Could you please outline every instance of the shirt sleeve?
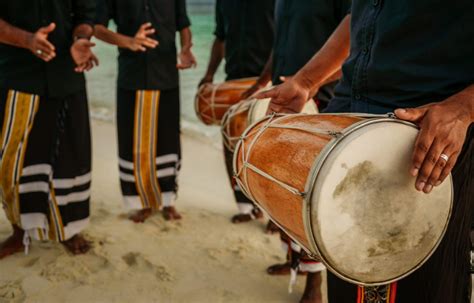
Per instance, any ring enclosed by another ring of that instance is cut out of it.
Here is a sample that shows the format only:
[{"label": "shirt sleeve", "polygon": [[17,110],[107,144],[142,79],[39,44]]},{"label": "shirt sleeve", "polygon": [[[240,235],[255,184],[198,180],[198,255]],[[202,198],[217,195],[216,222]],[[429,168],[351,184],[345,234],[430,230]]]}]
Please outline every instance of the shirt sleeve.
[{"label": "shirt sleeve", "polygon": [[192,24],[191,23],[187,14],[186,4],[186,0],[176,0],[176,25],[177,31],[180,31],[190,26]]},{"label": "shirt sleeve", "polygon": [[217,0],[216,3],[215,17],[216,23],[216,27],[214,33],[214,34],[219,40],[224,41],[225,41],[226,36],[225,31],[224,18],[222,8],[222,2],[221,0]]},{"label": "shirt sleeve", "polygon": [[96,12],[96,1],[94,0],[74,0],[72,1],[73,5],[74,23],[76,26],[80,24],[88,24],[92,26],[93,26],[95,22]]},{"label": "shirt sleeve", "polygon": [[114,19],[115,16],[114,16],[113,12],[115,12],[115,0],[97,0],[97,6],[95,24],[99,24],[104,26],[107,27],[108,25],[110,20]]}]

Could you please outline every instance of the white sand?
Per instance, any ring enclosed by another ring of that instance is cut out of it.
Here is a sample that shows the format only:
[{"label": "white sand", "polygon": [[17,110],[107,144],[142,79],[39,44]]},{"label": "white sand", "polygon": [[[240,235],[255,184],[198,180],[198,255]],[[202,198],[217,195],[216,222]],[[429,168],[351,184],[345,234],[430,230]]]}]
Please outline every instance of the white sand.
[{"label": "white sand", "polygon": [[[304,278],[300,276],[293,295],[287,293],[288,277],[270,277],[264,272],[267,266],[285,259],[277,236],[269,236],[262,233],[266,222],[262,221],[236,226],[230,223],[229,219],[236,211],[223,163],[221,152],[208,144],[185,135],[183,139],[183,168],[180,180],[180,190],[177,205],[185,217],[180,223],[166,223],[159,215],[154,217],[144,224],[134,224],[125,219],[119,190],[116,153],[115,131],[111,123],[93,121],[94,153],[92,216],[90,227],[86,231],[87,236],[95,242],[94,250],[84,256],[74,257],[68,255],[60,245],[53,243],[34,243],[28,256],[19,254],[0,261],[0,302],[213,302],[298,302],[304,286]],[[7,237],[11,231],[3,213],[0,217],[0,239]]]}]

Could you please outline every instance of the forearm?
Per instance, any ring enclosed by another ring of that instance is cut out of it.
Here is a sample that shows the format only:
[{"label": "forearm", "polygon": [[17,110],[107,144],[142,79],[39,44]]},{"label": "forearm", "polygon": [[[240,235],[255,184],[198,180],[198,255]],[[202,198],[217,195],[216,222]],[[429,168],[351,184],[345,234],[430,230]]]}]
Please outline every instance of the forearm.
[{"label": "forearm", "polygon": [[82,23],[84,24],[82,24],[77,25],[74,29],[73,36],[76,38],[82,38],[89,39],[93,36],[94,32],[94,28],[89,24]]},{"label": "forearm", "polygon": [[336,76],[346,58],[348,57],[350,49],[350,15],[348,15],[341,23],[322,48],[295,76],[295,80],[308,90],[312,90],[316,87],[320,87],[322,85],[332,76]]},{"label": "forearm", "polygon": [[106,27],[102,25],[96,25],[95,28],[95,34],[94,34],[98,39],[110,44],[115,45],[121,48],[127,48],[133,38],[122,34],[111,31]]},{"label": "forearm", "polygon": [[191,50],[193,44],[192,43],[192,33],[189,27],[187,27],[180,31],[180,36],[181,50],[183,51],[187,51]]},{"label": "forearm", "polygon": [[258,84],[261,86],[263,86],[267,85],[267,83],[271,81],[272,76],[273,56],[273,52],[272,52],[258,80]]},{"label": "forearm", "polygon": [[29,43],[34,35],[31,33],[16,27],[10,24],[2,19],[0,19],[0,43],[8,44],[17,47],[22,48],[29,49]]},{"label": "forearm", "polygon": [[213,78],[217,70],[225,55],[225,42],[222,41],[216,38],[214,41],[211,52],[211,56],[206,74],[206,78],[207,77]]}]

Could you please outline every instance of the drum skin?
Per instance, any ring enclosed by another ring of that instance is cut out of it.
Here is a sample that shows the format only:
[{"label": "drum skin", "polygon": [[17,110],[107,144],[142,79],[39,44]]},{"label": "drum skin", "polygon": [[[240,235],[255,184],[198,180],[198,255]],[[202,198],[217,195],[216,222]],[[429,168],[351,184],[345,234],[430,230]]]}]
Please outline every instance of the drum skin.
[{"label": "drum skin", "polygon": [[246,78],[244,79],[232,80],[218,84],[206,83],[200,86],[195,99],[195,110],[198,117],[205,125],[219,125],[224,115],[231,106],[241,101],[241,95],[256,83],[257,78]]},{"label": "drum skin", "polygon": [[[326,135],[318,135],[298,130],[275,128],[268,128],[251,148],[248,162],[277,179],[295,188],[300,192],[304,192],[307,181],[313,164],[322,150],[333,137]],[[238,178],[242,180],[246,179],[245,189],[250,189],[248,193],[252,196],[274,221],[278,223],[287,233],[309,251],[310,244],[306,234],[303,219],[303,197],[296,195],[249,169],[246,169],[243,175]],[[291,115],[279,119],[276,123],[284,126],[340,132],[353,124],[362,120],[362,118],[350,116],[316,115]],[[238,144],[235,159],[236,172],[241,171],[243,162],[243,151],[246,155],[250,147],[250,143],[258,132],[269,120],[265,119],[253,127],[245,137],[245,144]]]}]

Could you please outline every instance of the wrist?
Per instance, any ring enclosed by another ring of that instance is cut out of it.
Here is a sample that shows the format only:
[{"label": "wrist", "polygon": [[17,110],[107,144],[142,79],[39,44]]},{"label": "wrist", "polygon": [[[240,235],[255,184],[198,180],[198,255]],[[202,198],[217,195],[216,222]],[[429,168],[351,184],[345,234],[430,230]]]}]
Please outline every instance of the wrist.
[{"label": "wrist", "polygon": [[191,49],[193,45],[192,43],[190,44],[185,44],[181,46],[181,52],[186,52],[191,51]]},{"label": "wrist", "polygon": [[29,49],[30,51],[34,52],[36,51],[34,48],[34,42],[33,44],[35,34],[33,33],[29,33],[29,32],[24,35],[23,43],[23,47],[26,49]]},{"label": "wrist", "polygon": [[293,79],[296,83],[296,84],[307,92],[309,93],[314,87],[313,79],[310,77],[309,77],[303,73],[297,73]]}]

